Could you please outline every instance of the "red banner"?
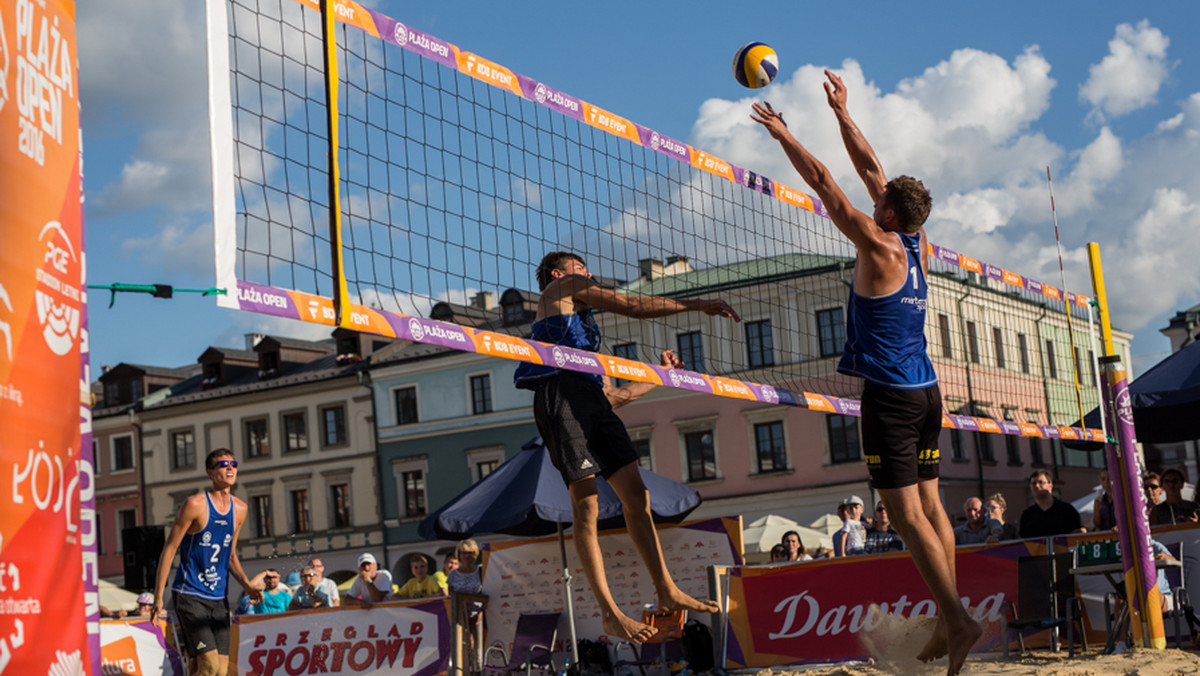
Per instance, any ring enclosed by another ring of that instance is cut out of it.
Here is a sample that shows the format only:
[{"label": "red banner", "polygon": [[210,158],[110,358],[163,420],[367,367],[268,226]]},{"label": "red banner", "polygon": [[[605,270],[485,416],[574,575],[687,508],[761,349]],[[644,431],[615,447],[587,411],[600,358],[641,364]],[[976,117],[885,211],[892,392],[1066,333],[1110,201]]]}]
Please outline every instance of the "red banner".
[{"label": "red banner", "polygon": [[[937,615],[936,605],[908,554],[901,553],[878,556],[863,556],[770,567],[744,567],[731,570],[726,668],[766,667],[817,661],[834,661],[871,656],[883,647],[872,635],[888,625]],[[985,630],[974,650],[995,650],[1000,644],[1005,602],[1017,600],[1017,558],[1030,554],[1030,544],[1016,543],[997,547],[960,550],[957,557],[958,587],[964,605]],[[908,640],[924,641],[929,632],[925,631]]]},{"label": "red banner", "polygon": [[83,286],[84,258],[81,214],[78,82],[74,3],[69,0],[0,0],[0,137],[8,140],[0,151],[0,341],[0,539],[0,674],[92,673],[98,665],[98,622],[90,642],[85,616],[83,542],[95,533],[80,526],[80,488],[91,490],[91,480],[80,476],[89,466],[90,448],[84,449],[80,426],[87,422],[88,385],[80,354],[86,339]]}]

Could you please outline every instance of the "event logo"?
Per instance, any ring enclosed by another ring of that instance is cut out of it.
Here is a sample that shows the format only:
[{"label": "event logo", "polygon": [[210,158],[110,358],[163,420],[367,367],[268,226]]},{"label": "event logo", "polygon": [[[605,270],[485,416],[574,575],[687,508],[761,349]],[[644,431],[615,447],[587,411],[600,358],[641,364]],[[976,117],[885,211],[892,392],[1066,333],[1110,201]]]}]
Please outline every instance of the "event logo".
[{"label": "event logo", "polygon": [[548,97],[546,86],[539,82],[535,89],[534,96],[536,101],[540,104],[545,104]]},{"label": "event logo", "polygon": [[1131,426],[1134,425],[1130,390],[1126,387],[1122,387],[1117,398],[1117,412],[1120,419],[1125,423]]},{"label": "event logo", "polygon": [[767,385],[769,386],[762,386],[761,391],[763,400],[770,403],[778,403],[779,399],[778,394],[774,387]]},{"label": "event logo", "polygon": [[423,326],[419,319],[413,318],[409,320],[408,327],[413,340],[420,342],[424,339],[425,335],[424,327]]},{"label": "event logo", "polygon": [[669,369],[668,372],[669,378],[673,387],[678,387],[681,383],[681,377],[677,369]]},{"label": "event logo", "polygon": [[566,363],[566,358],[563,352],[559,347],[555,346],[552,350],[552,353],[555,365],[561,369]]},{"label": "event logo", "polygon": [[660,136],[657,132],[652,132],[650,139],[650,147],[654,150],[658,150],[662,144],[662,140]]},{"label": "event logo", "polygon": [[[900,617],[936,617],[936,604],[932,599],[927,599],[911,602],[906,594],[902,594],[894,603],[878,603],[834,606],[823,611],[820,602],[807,590],[785,598],[774,607],[775,615],[782,615],[780,627],[767,635],[772,640],[797,638],[815,630],[816,636],[834,636],[846,632],[855,633],[874,630],[888,614]],[[962,597],[963,606],[969,608],[975,621],[998,622],[1003,616],[1005,594],[1000,592],[984,598],[978,607],[972,607],[969,597]]]},{"label": "event logo", "polygon": [[102,651],[101,675],[106,676],[143,676],[137,654],[137,645],[133,636],[128,636],[119,640],[104,645]]},{"label": "event logo", "polygon": [[404,24],[397,22],[394,27],[393,35],[397,44],[402,47],[406,46],[408,39],[408,32],[407,28]]},{"label": "event logo", "polygon": [[43,327],[43,335],[50,350],[60,356],[67,355],[72,349],[79,335],[81,314],[79,288],[71,282],[68,273],[79,260],[63,226],[57,221],[49,221],[38,236],[45,246],[43,265],[37,269],[36,274],[39,284],[35,297],[39,321]]}]

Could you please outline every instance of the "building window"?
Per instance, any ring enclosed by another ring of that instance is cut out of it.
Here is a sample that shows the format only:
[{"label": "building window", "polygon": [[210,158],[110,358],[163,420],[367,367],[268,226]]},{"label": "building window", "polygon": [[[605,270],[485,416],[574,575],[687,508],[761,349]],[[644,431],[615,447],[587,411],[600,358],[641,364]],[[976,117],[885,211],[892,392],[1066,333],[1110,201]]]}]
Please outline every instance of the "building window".
[{"label": "building window", "polygon": [[1058,371],[1056,361],[1054,345],[1053,341],[1049,339],[1045,340],[1046,350],[1046,354],[1048,377],[1051,379],[1058,379]]},{"label": "building window", "polygon": [[124,436],[114,437],[111,439],[112,451],[112,471],[116,472],[121,471],[130,470],[134,468],[133,436]]},{"label": "building window", "polygon": [[714,433],[712,429],[685,433],[684,440],[688,471],[688,481],[692,482],[713,479],[717,478],[715,455]]},{"label": "building window", "polygon": [[262,538],[271,537],[273,533],[271,498],[270,494],[264,494],[250,497],[253,523],[256,538]]},{"label": "building window", "polygon": [[980,359],[976,324],[972,321],[967,321],[966,328],[968,357],[971,363],[979,364]]},{"label": "building window", "polygon": [[1042,443],[1040,437],[1029,437],[1030,452],[1031,458],[1031,465],[1035,467],[1040,467],[1045,465],[1042,453]]},{"label": "building window", "polygon": [[939,314],[938,318],[939,334],[942,347],[942,356],[946,358],[953,358],[953,348],[949,320],[948,316],[944,314]]},{"label": "building window", "polygon": [[992,434],[984,432],[975,432],[975,438],[976,444],[979,449],[982,462],[991,464],[995,464],[995,459],[994,450],[992,442]]},{"label": "building window", "polygon": [[993,327],[993,338],[996,364],[997,368],[1006,368],[1006,362],[1005,349],[1003,339],[1003,331],[998,327]]},{"label": "building window", "polygon": [[418,422],[417,389],[414,385],[413,387],[406,387],[397,389],[394,393],[396,424],[399,425],[410,424]]},{"label": "building window", "polygon": [[345,445],[347,442],[345,406],[337,405],[321,409],[322,427],[322,440],[324,446],[329,447]]},{"label": "building window", "polygon": [[279,353],[275,351],[267,351],[259,354],[259,366],[261,374],[260,377],[268,377],[277,374],[279,369]]},{"label": "building window", "polygon": [[[638,348],[636,343],[631,342],[614,345],[613,349],[613,355],[620,358],[636,361],[639,361]],[[620,387],[631,381],[613,378],[614,387]]]},{"label": "building window", "polygon": [[492,473],[499,466],[499,461],[495,459],[489,459],[476,462],[475,465],[475,474],[481,479],[486,477]]},{"label": "building window", "polygon": [[1089,349],[1088,352],[1088,361],[1086,365],[1086,370],[1088,374],[1088,381],[1091,386],[1097,386],[1097,378],[1095,365],[1096,363],[1094,351]]},{"label": "building window", "polygon": [[308,489],[295,489],[290,491],[292,526],[292,533],[304,533],[312,531],[310,516],[309,493]]},{"label": "building window", "polygon": [[475,415],[488,413],[492,411],[492,396],[490,374],[483,374],[470,377],[470,386],[472,402],[472,410]]},{"label": "building window", "polygon": [[[93,510],[96,539],[97,555],[102,556],[106,553],[104,532],[101,519],[101,512],[98,510]],[[119,532],[116,539],[120,540],[122,536]]]},{"label": "building window", "polygon": [[404,515],[410,518],[424,516],[426,512],[426,494],[424,470],[411,470],[401,473],[401,483],[403,488],[404,510]]},{"label": "building window", "polygon": [[638,456],[638,462],[641,467],[649,470],[653,469],[652,463],[650,438],[646,437],[633,440],[633,444]]},{"label": "building window", "polygon": [[1019,437],[1005,434],[1005,436],[1008,464],[1014,466],[1020,466],[1022,463],[1020,455]]},{"label": "building window", "polygon": [[132,397],[131,400],[135,402],[142,398],[142,382],[140,379],[136,379],[131,382]]},{"label": "building window", "polygon": [[958,429],[952,429],[950,432],[952,459],[956,461],[967,461],[965,450],[962,431]]},{"label": "building window", "polygon": [[513,304],[504,305],[502,309],[504,325],[508,326],[521,323],[524,319],[523,306],[519,303],[511,303]]},{"label": "building window", "polygon": [[1018,345],[1021,369],[1022,373],[1030,374],[1030,364],[1027,340],[1026,334],[1018,334]]},{"label": "building window", "polygon": [[783,421],[773,421],[754,425],[754,429],[759,473],[766,473],[787,470],[787,458],[783,424]]},{"label": "building window", "polygon": [[120,392],[118,383],[111,382],[104,385],[104,406],[113,406],[120,403],[119,391]]},{"label": "building window", "polygon": [[1073,355],[1075,370],[1075,381],[1081,385],[1084,381],[1084,368],[1081,357],[1081,350],[1077,347],[1073,347]]},{"label": "building window", "polygon": [[285,452],[299,452],[308,450],[306,415],[303,411],[285,414],[282,418],[285,437]]},{"label": "building window", "polygon": [[138,524],[137,521],[137,513],[136,509],[125,509],[116,511],[117,531],[118,553],[124,551],[123,547],[124,533],[126,529],[136,528]]},{"label": "building window", "polygon": [[351,517],[349,484],[333,484],[329,486],[330,522],[332,528],[349,528],[352,524]]},{"label": "building window", "polygon": [[195,447],[194,434],[192,430],[176,431],[171,434],[171,465],[173,469],[193,468],[195,464]]},{"label": "building window", "polygon": [[830,447],[830,458],[831,464],[840,464],[858,462],[861,458],[861,451],[859,437],[858,421],[856,417],[833,414],[827,414],[826,423]]},{"label": "building window", "polygon": [[756,368],[774,365],[772,328],[770,320],[761,320],[747,323],[745,329],[747,346],[748,368]]},{"label": "building window", "polygon": [[465,454],[468,466],[470,470],[472,483],[478,482],[491,473],[505,461],[505,451],[502,445],[467,450]]},{"label": "building window", "polygon": [[268,420],[264,418],[244,421],[246,453],[248,458],[266,457],[270,455]]},{"label": "building window", "polygon": [[705,372],[702,336],[698,330],[693,332],[681,333],[677,335],[678,348],[677,355],[683,362],[684,368],[698,372]]},{"label": "building window", "polygon": [[845,344],[845,324],[843,308],[835,308],[817,311],[816,316],[818,327],[820,358],[839,356],[842,352]]}]

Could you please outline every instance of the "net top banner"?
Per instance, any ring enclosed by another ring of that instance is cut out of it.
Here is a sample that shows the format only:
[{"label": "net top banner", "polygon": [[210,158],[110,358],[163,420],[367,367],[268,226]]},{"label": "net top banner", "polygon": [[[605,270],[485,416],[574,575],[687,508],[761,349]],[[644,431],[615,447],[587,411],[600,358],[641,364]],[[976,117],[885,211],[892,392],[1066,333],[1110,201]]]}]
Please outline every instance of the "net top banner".
[{"label": "net top banner", "polygon": [[[725,160],[509,69],[504,66],[360,5],[352,0],[335,0],[330,4],[337,20],[356,27],[371,35],[464,74],[638,145],[827,219],[830,215],[818,198]],[[1078,294],[977,259],[936,244],[930,244],[930,254],[938,260],[1044,297],[1086,307],[1090,300],[1086,295]],[[320,6],[318,0],[296,0],[319,12]]]}]

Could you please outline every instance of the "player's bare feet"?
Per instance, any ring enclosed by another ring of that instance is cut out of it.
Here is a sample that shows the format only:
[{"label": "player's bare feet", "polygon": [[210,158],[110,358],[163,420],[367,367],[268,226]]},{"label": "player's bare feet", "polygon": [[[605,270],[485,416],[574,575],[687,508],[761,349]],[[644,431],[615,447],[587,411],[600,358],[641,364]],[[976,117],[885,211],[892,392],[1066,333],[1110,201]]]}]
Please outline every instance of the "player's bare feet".
[{"label": "player's bare feet", "polygon": [[715,613],[719,611],[719,606],[716,601],[708,600],[701,601],[681,592],[677,587],[670,592],[658,594],[659,606],[660,611],[672,612],[678,610],[685,610],[706,613]]},{"label": "player's bare feet", "polygon": [[949,662],[947,670],[947,676],[956,676],[960,672],[970,650],[982,634],[982,629],[978,623],[968,617],[966,624],[959,626],[946,626]]},{"label": "player's bare feet", "polygon": [[945,656],[948,652],[946,630],[944,621],[939,617],[934,630],[929,640],[916,657],[919,661],[927,663]]},{"label": "player's bare feet", "polygon": [[602,626],[604,633],[618,640],[624,640],[639,644],[643,643],[653,637],[657,632],[657,628],[632,619],[619,612],[609,615],[604,615],[602,622]]}]

